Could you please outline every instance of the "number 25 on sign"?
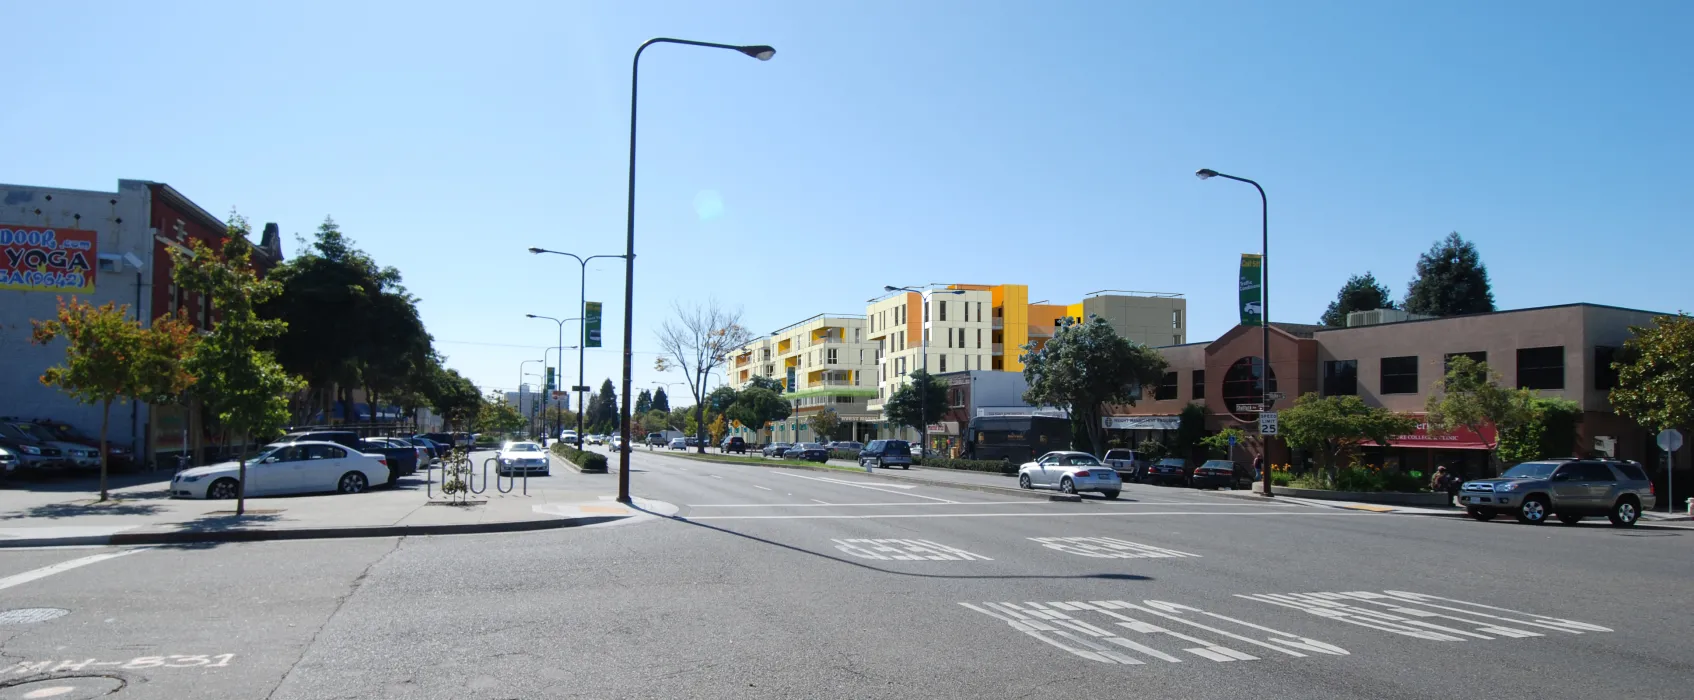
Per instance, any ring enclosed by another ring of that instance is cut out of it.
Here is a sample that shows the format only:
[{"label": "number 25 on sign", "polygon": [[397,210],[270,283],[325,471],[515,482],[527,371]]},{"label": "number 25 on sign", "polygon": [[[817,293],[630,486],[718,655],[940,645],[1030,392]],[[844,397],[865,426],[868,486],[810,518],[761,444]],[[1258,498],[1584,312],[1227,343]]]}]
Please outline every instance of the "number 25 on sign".
[{"label": "number 25 on sign", "polygon": [[1274,412],[1264,412],[1259,414],[1259,432],[1263,435],[1277,435],[1279,426],[1278,423],[1278,414]]}]

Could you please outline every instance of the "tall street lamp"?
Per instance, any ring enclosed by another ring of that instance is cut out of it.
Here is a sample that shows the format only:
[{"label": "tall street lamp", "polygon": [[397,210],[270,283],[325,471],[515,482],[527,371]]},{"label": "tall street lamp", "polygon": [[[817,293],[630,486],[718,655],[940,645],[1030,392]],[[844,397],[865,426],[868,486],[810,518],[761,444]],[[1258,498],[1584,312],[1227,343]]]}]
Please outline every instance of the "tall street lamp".
[{"label": "tall street lamp", "polygon": [[[925,291],[909,287],[885,286],[885,292],[896,292],[901,291],[919,293],[923,302],[921,319],[923,331],[921,341],[922,369],[928,382],[927,362],[930,318],[929,311],[930,297],[935,294],[963,295],[965,290],[935,290]],[[920,386],[919,390],[920,396],[920,421],[923,425],[920,444],[923,452],[927,457],[928,449],[927,386]]]},{"label": "tall street lamp", "polygon": [[[1262,187],[1255,180],[1226,174],[1210,169],[1200,169],[1194,174],[1200,179],[1204,180],[1214,177],[1220,177],[1252,185],[1261,196],[1262,210],[1262,242],[1260,268],[1261,299],[1262,359],[1263,367],[1259,378],[1261,403],[1271,404],[1268,394],[1268,379],[1271,372],[1268,300],[1268,200]],[[1268,449],[1268,444],[1263,446],[1261,452],[1263,488],[1263,495],[1269,497],[1273,496],[1268,461],[1264,454]]]},{"label": "tall street lamp", "polygon": [[[524,378],[531,375],[524,373],[524,367],[528,364],[534,362],[539,362],[545,365],[545,359],[541,360],[535,360],[524,360],[520,362],[520,381],[518,386],[519,392],[519,407],[521,411],[521,399],[523,398]],[[534,429],[533,421],[531,421],[531,429]]]},{"label": "tall street lamp", "polygon": [[[557,365],[560,369],[557,379],[562,379],[562,370],[563,354],[564,347],[562,343],[563,333],[563,327],[564,323],[574,320],[581,320],[577,318],[560,319],[548,316],[530,314],[526,314],[526,318],[550,320],[555,321],[558,326],[558,344],[557,348],[559,352],[560,357]],[[556,437],[562,427],[556,419],[553,433]],[[578,412],[580,417],[581,409],[580,403]],[[580,434],[580,424],[579,426],[579,436]]]},{"label": "tall street lamp", "polygon": [[638,87],[640,57],[646,48],[657,43],[666,43],[732,50],[765,62],[774,56],[775,49],[769,46],[759,45],[740,46],[670,38],[653,38],[643,43],[636,51],[632,63],[631,120],[630,124],[626,244],[626,277],[624,307],[621,422],[620,429],[621,443],[619,459],[618,502],[629,503],[630,418],[633,357],[633,280],[635,253],[635,203]]},{"label": "tall street lamp", "polygon": [[534,247],[527,249],[532,254],[548,253],[570,257],[578,261],[580,266],[579,285],[579,303],[582,326],[579,330],[579,376],[575,388],[578,408],[577,435],[577,449],[583,449],[583,411],[584,399],[583,394],[586,389],[584,373],[584,359],[583,348],[587,345],[586,326],[586,299],[585,295],[586,275],[586,266],[589,261],[600,258],[625,258],[625,255],[592,255],[585,258],[571,253]]}]

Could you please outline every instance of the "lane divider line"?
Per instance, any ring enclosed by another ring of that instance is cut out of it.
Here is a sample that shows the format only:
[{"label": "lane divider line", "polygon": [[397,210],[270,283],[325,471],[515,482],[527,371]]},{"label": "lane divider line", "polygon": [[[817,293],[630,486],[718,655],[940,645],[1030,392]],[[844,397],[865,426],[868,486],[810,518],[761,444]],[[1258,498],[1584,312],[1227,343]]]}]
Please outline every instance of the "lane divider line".
[{"label": "lane divider line", "polygon": [[56,574],[104,561],[145,551],[149,547],[138,547],[136,548],[98,554],[71,560],[0,579],[0,590],[9,588],[44,578]]}]

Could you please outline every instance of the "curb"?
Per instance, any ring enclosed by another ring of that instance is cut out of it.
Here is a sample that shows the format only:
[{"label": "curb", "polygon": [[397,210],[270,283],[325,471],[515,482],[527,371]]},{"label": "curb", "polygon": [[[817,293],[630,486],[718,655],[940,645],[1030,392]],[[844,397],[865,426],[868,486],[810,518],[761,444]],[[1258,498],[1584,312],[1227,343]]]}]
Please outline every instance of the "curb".
[{"label": "curb", "polygon": [[[684,456],[683,458],[698,462],[740,465],[768,468],[781,468],[842,473],[855,473],[878,478],[994,494],[1015,496],[1040,500],[1052,500],[1051,493],[1040,490],[1025,490],[1013,487],[1005,487],[955,482],[879,472],[868,472],[858,469],[831,467],[819,467],[782,463],[762,464],[754,461],[738,462],[715,460],[705,460]],[[665,455],[675,457],[682,455]]]},{"label": "curb", "polygon": [[0,540],[0,550],[42,547],[103,545],[159,545],[318,539],[373,538],[539,531],[591,525],[619,520],[631,516],[585,516],[583,517],[486,523],[299,528],[271,530],[181,531],[146,533],[119,533],[101,536]]},{"label": "curb", "polygon": [[556,460],[561,463],[567,468],[581,474],[605,474],[610,472],[610,469],[593,470],[585,468],[559,455],[549,452],[549,458]]}]

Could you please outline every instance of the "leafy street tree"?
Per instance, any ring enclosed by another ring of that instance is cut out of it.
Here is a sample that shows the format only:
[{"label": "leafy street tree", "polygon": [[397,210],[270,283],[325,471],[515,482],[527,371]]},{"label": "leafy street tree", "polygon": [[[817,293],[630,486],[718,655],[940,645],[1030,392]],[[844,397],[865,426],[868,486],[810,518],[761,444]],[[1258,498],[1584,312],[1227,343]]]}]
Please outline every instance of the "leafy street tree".
[{"label": "leafy street tree", "polygon": [[615,387],[610,379],[605,379],[598,392],[591,397],[589,403],[585,417],[591,431],[598,433],[610,433],[619,429],[619,415]]},{"label": "leafy street tree", "polygon": [[639,393],[633,410],[635,415],[639,415],[643,416],[653,409],[652,403],[653,399],[651,392],[646,389],[642,389]]},{"label": "leafy street tree", "polygon": [[1189,403],[1180,411],[1178,427],[1173,440],[1173,445],[1178,455],[1186,459],[1196,446],[1200,445],[1202,440],[1206,435],[1205,423],[1207,414],[1203,403]]},{"label": "leafy street tree", "polygon": [[766,389],[775,393],[780,394],[784,393],[784,387],[782,383],[774,378],[758,375],[754,375],[744,384],[743,389],[756,387]]},{"label": "leafy street tree", "polygon": [[744,427],[755,431],[764,430],[772,422],[786,419],[792,415],[792,407],[788,401],[772,390],[757,386],[750,386],[739,392],[735,401],[726,412],[727,417]]},{"label": "leafy street tree", "polygon": [[1404,307],[1407,312],[1437,316],[1448,316],[1495,311],[1495,304],[1487,271],[1474,245],[1454,232],[1433,245],[1429,251],[1421,255],[1416,266],[1416,277],[1410,284]]},{"label": "leafy street tree", "polygon": [[[1432,429],[1449,430],[1459,427],[1469,429],[1483,439],[1491,457],[1495,456],[1499,435],[1516,429],[1531,418],[1530,405],[1535,395],[1532,390],[1507,388],[1501,385],[1501,377],[1484,363],[1464,356],[1456,356],[1449,361],[1447,372],[1426,398],[1427,421]],[[1485,426],[1493,426],[1497,432],[1495,442],[1486,442]]]},{"label": "leafy street tree", "polygon": [[652,397],[651,410],[663,411],[667,413],[671,411],[670,407],[668,397],[663,387],[656,389]]},{"label": "leafy street tree", "polygon": [[720,308],[714,299],[689,307],[678,303],[674,305],[676,318],[665,322],[659,332],[659,346],[663,353],[656,362],[656,369],[662,373],[676,367],[683,374],[695,401],[695,418],[701,439],[698,452],[705,453],[704,419],[706,384],[717,368],[722,366],[732,352],[751,340],[751,335],[740,323],[740,312]]},{"label": "leafy street tree", "polygon": [[1293,406],[1280,412],[1279,433],[1290,447],[1317,452],[1330,482],[1334,483],[1339,467],[1339,458],[1342,453],[1367,441],[1386,447],[1391,437],[1410,433],[1415,430],[1416,420],[1408,416],[1365,404],[1359,397],[1346,395],[1323,397],[1315,393],[1308,393],[1299,397]]},{"label": "leafy street tree", "polygon": [[737,396],[736,390],[727,386],[721,386],[712,390],[706,397],[706,404],[708,412],[721,414],[727,410],[729,406],[733,404]]},{"label": "leafy street tree", "polygon": [[1350,277],[1337,294],[1337,298],[1328,305],[1320,320],[1321,325],[1336,327],[1345,327],[1347,316],[1350,312],[1397,308],[1389,289],[1378,281],[1370,271],[1363,274]]},{"label": "leafy street tree", "polygon": [[1134,405],[1136,390],[1143,386],[1156,386],[1162,379],[1167,363],[1157,351],[1119,336],[1107,320],[1092,315],[1086,323],[1065,322],[1056,329],[1054,337],[1037,350],[1032,344],[1023,347],[1024,375],[1029,387],[1023,398],[1032,405],[1050,406],[1066,410],[1073,419],[1082,423],[1093,452],[1098,456],[1105,446],[1102,417],[1110,404]]},{"label": "leafy street tree", "polygon": [[61,338],[67,341],[65,364],[48,367],[39,380],[45,385],[54,386],[82,402],[101,406],[99,500],[108,501],[108,441],[111,405],[115,400],[132,399],[154,404],[173,400],[191,385],[195,378],[184,369],[183,359],[191,356],[198,340],[190,323],[179,318],[161,317],[146,329],[127,317],[128,306],[116,307],[111,303],[98,307],[73,297],[68,304],[60,298],[56,319],[32,321],[32,342],[44,345]]},{"label": "leafy street tree", "polygon": [[1519,463],[1538,459],[1578,454],[1576,426],[1582,412],[1579,403],[1562,398],[1537,396],[1529,399],[1527,419],[1518,427],[1503,432],[1499,435],[1497,452],[1502,463]]},{"label": "leafy street tree", "polygon": [[715,415],[713,419],[708,425],[708,430],[713,444],[721,444],[728,430],[728,426],[724,415],[720,413]]},{"label": "leafy street tree", "polygon": [[[260,278],[252,266],[247,221],[232,215],[221,251],[214,251],[197,239],[188,253],[172,248],[174,282],[182,288],[196,291],[214,300],[219,315],[213,330],[203,337],[187,368],[195,376],[195,392],[223,427],[250,442],[270,440],[289,419],[288,396],[305,385],[285,370],[270,351],[262,349],[287,329],[285,321],[260,318],[256,308],[282,291],[279,282]],[[244,515],[246,475],[245,456],[239,460],[236,516]]]},{"label": "leafy street tree", "polygon": [[813,433],[820,442],[826,442],[837,439],[842,422],[838,414],[831,407],[810,414],[807,421],[809,426]]},{"label": "leafy street tree", "polygon": [[469,430],[475,425],[483,406],[482,396],[474,384],[454,370],[437,366],[435,376],[428,388],[428,400],[435,413],[441,416],[448,425],[464,430]]},{"label": "leafy street tree", "polygon": [[483,399],[484,405],[478,417],[477,432],[501,435],[514,433],[522,429],[526,423],[524,416],[498,392],[492,392]]},{"label": "leafy street tree", "polygon": [[1258,451],[1249,445],[1250,436],[1239,428],[1234,426],[1225,428],[1219,432],[1201,439],[1198,443],[1206,448],[1209,454],[1218,458],[1231,458],[1230,438],[1234,438],[1234,443],[1238,448],[1253,452]]},{"label": "leafy street tree", "polygon": [[886,419],[897,425],[910,427],[921,432],[925,426],[938,420],[947,410],[947,383],[921,369],[911,371],[909,382],[895,390],[884,404],[883,412]]},{"label": "leafy street tree", "polygon": [[669,429],[668,416],[666,412],[654,409],[644,413],[640,419],[641,426],[644,433],[651,433],[660,432]]},{"label": "leafy street tree", "polygon": [[1653,431],[1674,428],[1686,429],[1694,426],[1694,318],[1682,313],[1654,318],[1654,326],[1632,328],[1633,336],[1624,345],[1614,366],[1618,373],[1617,386],[1610,391],[1610,402],[1618,413]]}]

